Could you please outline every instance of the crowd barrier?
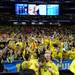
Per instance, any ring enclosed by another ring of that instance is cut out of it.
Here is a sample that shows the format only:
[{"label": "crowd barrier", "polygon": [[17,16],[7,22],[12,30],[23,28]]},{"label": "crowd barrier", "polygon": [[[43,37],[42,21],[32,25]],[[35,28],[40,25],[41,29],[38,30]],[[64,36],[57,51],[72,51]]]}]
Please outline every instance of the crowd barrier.
[{"label": "crowd barrier", "polygon": [[[21,60],[17,60],[11,63],[6,62],[8,61],[4,62],[4,69],[9,72],[17,72],[16,65],[17,64],[22,63],[22,61]],[[70,63],[71,65],[72,60],[63,60],[60,68],[58,69],[63,70],[68,70],[69,68]],[[59,61],[55,61],[54,59],[54,63],[59,67]]]}]

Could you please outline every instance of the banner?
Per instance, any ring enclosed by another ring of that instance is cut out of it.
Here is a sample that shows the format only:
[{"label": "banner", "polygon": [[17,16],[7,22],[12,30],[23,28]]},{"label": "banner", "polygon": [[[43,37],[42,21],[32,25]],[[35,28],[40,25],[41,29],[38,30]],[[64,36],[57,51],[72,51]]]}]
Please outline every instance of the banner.
[{"label": "banner", "polygon": [[[17,72],[16,65],[17,64],[22,63],[22,61],[20,60],[18,60],[11,63],[5,62],[4,63],[4,69],[9,72]],[[72,61],[73,60],[63,60],[61,64],[60,63],[59,61],[54,61],[56,60],[52,61],[59,67],[59,70],[68,70],[70,65]]]}]

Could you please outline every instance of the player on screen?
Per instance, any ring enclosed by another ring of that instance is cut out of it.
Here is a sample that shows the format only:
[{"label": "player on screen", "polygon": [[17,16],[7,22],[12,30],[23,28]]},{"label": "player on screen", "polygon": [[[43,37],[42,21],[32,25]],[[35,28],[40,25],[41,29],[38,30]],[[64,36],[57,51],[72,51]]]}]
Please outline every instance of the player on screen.
[{"label": "player on screen", "polygon": [[36,5],[29,5],[29,7],[28,11],[29,15],[38,15],[39,12],[37,11],[39,11],[39,7]]}]

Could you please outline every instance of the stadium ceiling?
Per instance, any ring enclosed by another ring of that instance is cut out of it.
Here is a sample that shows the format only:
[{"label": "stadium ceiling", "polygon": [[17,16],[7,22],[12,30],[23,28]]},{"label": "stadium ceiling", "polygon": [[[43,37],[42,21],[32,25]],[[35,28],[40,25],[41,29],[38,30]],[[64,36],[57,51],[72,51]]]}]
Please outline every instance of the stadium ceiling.
[{"label": "stadium ceiling", "polygon": [[74,3],[75,1],[73,0],[0,0],[0,2],[32,2],[41,3],[45,2],[46,3]]},{"label": "stadium ceiling", "polygon": [[[0,23],[7,23],[7,21],[10,25],[10,23],[21,24],[25,25],[26,24],[34,24],[34,25],[38,24],[42,25],[40,24],[53,24],[54,23],[55,24],[62,23],[60,24],[64,23],[62,24],[67,23],[69,24],[74,23],[75,25],[75,1],[73,0],[64,0],[64,2],[60,2],[62,7],[62,13],[64,13],[59,16],[53,16],[55,17],[49,16],[17,16],[11,13],[12,9],[13,11],[12,4],[13,4],[15,0],[4,0],[0,0]],[[10,1],[10,3],[8,2]]]}]

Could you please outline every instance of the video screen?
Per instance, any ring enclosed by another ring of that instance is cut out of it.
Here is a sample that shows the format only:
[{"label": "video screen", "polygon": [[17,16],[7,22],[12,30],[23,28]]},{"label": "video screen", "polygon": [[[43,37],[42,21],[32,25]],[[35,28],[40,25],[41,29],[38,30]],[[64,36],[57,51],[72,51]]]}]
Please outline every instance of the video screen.
[{"label": "video screen", "polygon": [[59,4],[37,4],[39,5],[33,4],[16,4],[15,7],[16,15],[44,15],[48,16],[46,15],[50,16],[54,16],[59,15],[60,11],[59,13]]},{"label": "video screen", "polygon": [[47,5],[47,15],[59,15],[59,5]]},{"label": "video screen", "polygon": [[28,7],[28,14],[31,15],[46,15],[46,5],[34,5],[36,4],[32,5],[34,4],[29,4]]},{"label": "video screen", "polygon": [[28,13],[28,5],[26,4],[16,4],[16,14],[19,15],[27,15]]}]

